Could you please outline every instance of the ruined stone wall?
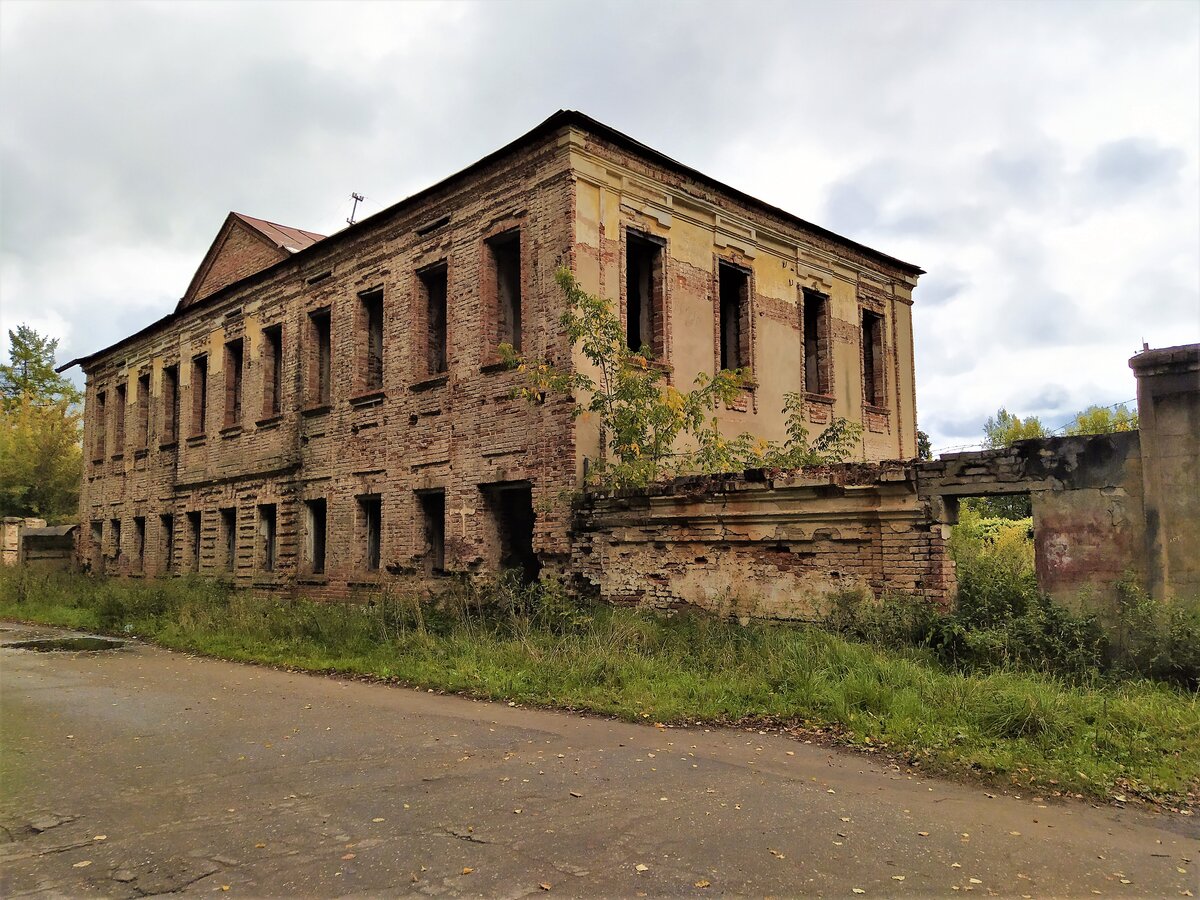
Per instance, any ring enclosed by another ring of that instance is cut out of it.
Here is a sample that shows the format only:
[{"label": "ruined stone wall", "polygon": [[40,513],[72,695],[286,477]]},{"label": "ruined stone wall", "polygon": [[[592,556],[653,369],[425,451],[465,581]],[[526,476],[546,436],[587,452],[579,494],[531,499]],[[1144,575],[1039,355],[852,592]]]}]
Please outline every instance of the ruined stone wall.
[{"label": "ruined stone wall", "polygon": [[[307,594],[339,597],[389,576],[415,577],[427,550],[416,490],[436,488],[446,491],[446,568],[454,573],[495,569],[497,543],[481,484],[528,482],[537,512],[534,547],[547,561],[566,559],[569,506],[565,498],[576,483],[570,402],[556,397],[537,407],[509,398],[519,376],[495,365],[495,343],[486,294],[487,238],[505,230],[520,229],[524,349],[534,354],[566,359],[570,352],[557,328],[560,294],[552,277],[571,250],[572,188],[565,155],[549,140],[518,153],[405,208],[318,244],[293,263],[225,290],[152,331],[89,362],[85,426],[86,469],[82,501],[81,559],[94,570],[131,575],[193,570],[265,589],[298,585]],[[445,262],[448,275],[448,371],[431,378],[425,364],[424,297],[416,272],[427,264]],[[384,296],[383,385],[368,387],[363,293],[380,289]],[[327,501],[326,572],[304,571],[305,500]],[[328,309],[331,319],[331,390],[327,403],[314,396],[314,335],[310,312]],[[357,497],[381,497],[381,568],[367,568],[363,515]],[[277,415],[269,410],[266,328],[282,328],[282,394]],[[226,367],[226,344],[242,340],[242,399],[238,415],[226,414],[233,375]],[[260,505],[276,504],[277,562],[266,572]],[[164,370],[178,367],[179,422],[176,436],[167,433]],[[206,428],[194,426],[200,397],[193,359],[207,357]],[[227,560],[222,513],[234,510],[234,555]],[[126,388],[123,441],[116,437],[117,385]],[[199,514],[199,560],[195,564],[191,514]],[[140,427],[142,402],[149,408],[148,435]],[[104,391],[107,410],[102,418],[95,399]],[[100,432],[105,435],[103,456],[95,453]]]},{"label": "ruined stone wall", "polygon": [[924,505],[917,500],[912,468],[900,462],[813,467],[794,473],[749,472],[741,475],[688,477],[644,490],[589,494],[576,506],[572,571],[606,601],[663,609],[694,607],[723,616],[780,619],[812,619],[826,610],[830,594],[848,589],[903,593],[944,604],[953,591],[953,569],[946,550],[947,527],[932,522]]},{"label": "ruined stone wall", "polygon": [[[743,340],[755,383],[736,403],[718,412],[727,433],[747,432],[777,441],[785,437],[784,397],[787,392],[804,393],[806,418],[815,437],[835,416],[863,425],[863,459],[872,460],[916,457],[916,428],[911,305],[917,276],[791,222],[755,209],[680,172],[667,169],[590,134],[572,134],[572,163],[577,176],[576,273],[584,289],[611,299],[624,317],[627,292],[626,253],[630,233],[649,236],[664,246],[666,323],[659,353],[678,388],[689,389],[697,373],[713,374],[719,367],[718,265],[731,264],[750,274],[750,311]],[[828,317],[818,329],[828,353],[821,365],[823,385],[805,383],[804,291],[827,297]],[[876,349],[881,369],[875,405],[866,402],[862,323],[864,311],[882,316],[881,342]],[[580,454],[596,456],[598,436],[585,425],[579,441]]]}]

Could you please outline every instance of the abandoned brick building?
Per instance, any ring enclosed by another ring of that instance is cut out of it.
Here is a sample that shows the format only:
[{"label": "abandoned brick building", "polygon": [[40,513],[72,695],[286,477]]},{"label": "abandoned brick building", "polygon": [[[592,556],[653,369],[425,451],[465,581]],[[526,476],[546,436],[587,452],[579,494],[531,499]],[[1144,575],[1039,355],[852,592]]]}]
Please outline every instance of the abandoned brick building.
[{"label": "abandoned brick building", "polygon": [[[78,361],[87,377],[80,558],[94,571],[121,574],[205,573],[261,589],[289,588],[337,597],[385,578],[569,565],[572,558],[572,496],[579,491],[586,460],[601,452],[595,423],[572,417],[572,400],[554,395],[537,406],[511,396],[520,376],[504,367],[496,350],[502,341],[561,364],[573,356],[558,325],[563,299],[553,275],[569,265],[585,289],[615,301],[632,346],[648,344],[682,387],[700,373],[747,365],[755,376],[738,401],[719,412],[730,431],[784,437],[784,393],[801,390],[813,432],[838,415],[863,424],[861,460],[910,459],[917,454],[911,304],[920,269],[829,232],[707,177],[580,113],[563,111],[470,167],[329,238],[231,213],[174,311],[137,333]],[[903,516],[913,518],[916,500],[906,496]],[[856,506],[860,519],[879,503]]]}]

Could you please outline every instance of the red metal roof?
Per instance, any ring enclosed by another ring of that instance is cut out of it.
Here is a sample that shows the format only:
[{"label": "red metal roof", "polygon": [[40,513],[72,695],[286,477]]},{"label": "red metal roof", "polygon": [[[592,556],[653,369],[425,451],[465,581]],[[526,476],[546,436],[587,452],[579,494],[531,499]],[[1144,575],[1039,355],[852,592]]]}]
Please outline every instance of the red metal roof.
[{"label": "red metal roof", "polygon": [[233,211],[233,216],[262,234],[276,246],[290,253],[295,253],[305,249],[319,241],[325,239],[323,235],[267,221]]}]

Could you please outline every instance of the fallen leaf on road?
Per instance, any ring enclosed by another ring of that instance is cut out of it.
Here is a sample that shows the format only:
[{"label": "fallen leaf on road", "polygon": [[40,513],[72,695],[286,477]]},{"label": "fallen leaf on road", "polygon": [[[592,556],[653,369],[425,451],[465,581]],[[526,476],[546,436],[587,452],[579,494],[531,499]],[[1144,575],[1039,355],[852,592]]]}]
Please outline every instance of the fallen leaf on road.
[{"label": "fallen leaf on road", "polygon": [[982,884],[982,881],[979,879],[973,877],[968,880],[972,884]]},{"label": "fallen leaf on road", "polygon": [[902,881],[900,882],[904,881],[906,876],[902,875],[895,875],[891,876],[893,880]]},{"label": "fallen leaf on road", "polygon": [[1016,831],[1011,831],[1008,833],[1012,836],[1020,836],[1022,832]]},{"label": "fallen leaf on road", "polygon": [[920,831],[919,830],[918,835],[924,837],[929,836],[930,833],[926,831]]},{"label": "fallen leaf on road", "polygon": [[850,817],[841,817],[841,821],[847,823],[851,821]]},{"label": "fallen leaf on road", "polygon": [[266,846],[266,844],[262,842],[257,842],[254,846],[259,849],[267,847]]},{"label": "fallen leaf on road", "polygon": [[635,866],[635,870],[638,872],[643,872],[648,871],[648,866],[640,863]]},{"label": "fallen leaf on road", "polygon": [[706,888],[710,886],[711,882],[707,880],[702,879],[695,882],[694,886],[698,888]]},{"label": "fallen leaf on road", "polygon": [[522,809],[518,808],[513,810],[514,815],[515,814],[520,814],[522,813]]},{"label": "fallen leaf on road", "polygon": [[951,864],[952,869],[953,868],[961,868],[961,864],[955,862]]},{"label": "fallen leaf on road", "polygon": [[579,792],[574,791],[570,791],[570,796],[577,798],[581,798],[582,796],[583,795]]},{"label": "fallen leaf on road", "polygon": [[377,817],[372,819],[373,824],[374,823],[381,823],[385,821],[385,819],[381,817]]},{"label": "fallen leaf on road", "polygon": [[76,863],[72,866],[75,868],[83,868],[91,865],[93,861],[89,860],[85,860]]},{"label": "fallen leaf on road", "polygon": [[107,839],[107,835],[104,834],[100,834],[93,837],[93,841],[103,841]]},{"label": "fallen leaf on road", "polygon": [[865,894],[865,890],[860,888],[853,888],[852,891],[855,894]]},{"label": "fallen leaf on road", "polygon": [[465,875],[471,874],[475,870],[471,867],[463,867],[462,874]]},{"label": "fallen leaf on road", "polygon": [[779,851],[774,849],[768,848],[769,853],[776,858],[780,859],[784,859],[784,854]]},{"label": "fallen leaf on road", "polygon": [[342,860],[351,860],[356,858],[356,854],[352,852],[348,852],[341,857]]},{"label": "fallen leaf on road", "polygon": [[548,891],[552,889],[552,884],[547,882],[539,882],[539,888],[544,891]]},{"label": "fallen leaf on road", "polygon": [[220,888],[221,891],[226,892],[230,890],[231,886],[229,885],[221,885]]}]

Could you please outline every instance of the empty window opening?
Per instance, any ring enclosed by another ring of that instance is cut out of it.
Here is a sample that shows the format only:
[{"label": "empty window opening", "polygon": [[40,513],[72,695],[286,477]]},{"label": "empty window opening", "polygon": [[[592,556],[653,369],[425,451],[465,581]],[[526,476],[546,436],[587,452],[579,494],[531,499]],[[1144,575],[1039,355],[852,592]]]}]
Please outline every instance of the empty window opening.
[{"label": "empty window opening", "polygon": [[326,405],[330,402],[332,353],[331,334],[331,317],[329,308],[309,314],[311,347],[310,370],[310,400],[316,405]]},{"label": "empty window opening", "polygon": [[357,498],[359,515],[358,528],[363,564],[366,571],[379,571],[381,556],[381,514],[382,510],[381,497],[377,495],[365,495]]},{"label": "empty window opening", "polygon": [[96,395],[96,415],[94,419],[94,443],[93,460],[102,460],[106,453],[106,439],[108,426],[106,404],[106,391],[98,391]]},{"label": "empty window opening", "polygon": [[513,230],[488,242],[495,275],[497,343],[509,343],[517,351],[522,350],[522,310],[521,247],[519,230]]},{"label": "empty window opening", "polygon": [[417,495],[422,517],[423,554],[424,570],[426,575],[441,574],[445,569],[445,490],[420,491]]},{"label": "empty window opening", "polygon": [[119,455],[124,452],[125,434],[125,419],[127,399],[127,387],[124,383],[116,387],[114,418],[114,455]]},{"label": "empty window opening", "polygon": [[805,390],[812,394],[826,395],[830,394],[829,367],[829,345],[828,298],[815,292],[803,291],[803,325],[805,380]]},{"label": "empty window opening", "polygon": [[228,572],[234,572],[236,563],[237,533],[236,508],[229,507],[220,509],[220,521],[222,542],[224,550],[223,567]]},{"label": "empty window opening", "polygon": [[191,384],[192,398],[192,435],[204,435],[207,430],[208,356],[199,355],[193,359]]},{"label": "empty window opening", "polygon": [[163,406],[162,443],[171,443],[177,441],[179,410],[179,390],[178,367],[174,365],[164,367],[162,377],[162,396]]},{"label": "empty window opening", "polygon": [[436,375],[446,371],[448,358],[447,331],[448,267],[444,264],[440,264],[418,273],[425,298],[426,323],[425,348],[426,374]]},{"label": "empty window opening", "polygon": [[749,366],[749,273],[742,269],[722,263],[719,266],[720,363],[721,369],[732,370]]},{"label": "empty window opening", "polygon": [[282,327],[278,325],[264,329],[262,357],[263,365],[263,400],[262,413],[263,417],[272,417],[280,414],[282,399]]},{"label": "empty window opening", "polygon": [[115,566],[119,568],[121,562],[122,544],[122,529],[121,520],[114,518],[110,522],[111,555]]},{"label": "empty window opening", "polygon": [[146,527],[146,521],[144,517],[134,517],[134,526],[132,556],[132,562],[133,568],[137,571],[142,571],[144,567]]},{"label": "empty window opening", "polygon": [[264,504],[258,506],[259,557],[260,569],[265,572],[273,572],[276,566],[277,558],[277,508],[275,504]]},{"label": "empty window opening", "polygon": [[229,427],[239,425],[242,417],[242,402],[244,347],[242,338],[225,343],[225,411],[224,426]]},{"label": "empty window opening", "polygon": [[91,538],[90,557],[90,566],[92,574],[99,574],[103,572],[103,520],[93,520],[90,525]]},{"label": "empty window opening", "polygon": [[654,356],[662,355],[662,340],[659,332],[662,326],[664,282],[662,268],[662,246],[657,242],[627,231],[626,266],[626,331],[628,349],[635,351],[647,350]]},{"label": "empty window opening", "polygon": [[189,551],[188,558],[188,569],[192,572],[200,572],[202,532],[202,513],[198,511],[191,511],[186,514],[188,531],[187,535]]},{"label": "empty window opening", "polygon": [[360,295],[362,307],[362,323],[364,346],[362,381],[365,390],[374,391],[383,388],[384,342],[384,306],[382,289],[376,289]]},{"label": "empty window opening", "polygon": [[534,528],[536,517],[533,507],[531,486],[526,485],[485,486],[488,508],[491,515],[498,567],[501,571],[512,570],[517,572],[525,583],[535,582],[542,566],[533,548]]},{"label": "empty window opening", "polygon": [[149,417],[150,407],[150,373],[146,372],[138,376],[137,387],[138,433],[137,437],[139,449],[146,449],[149,445],[150,421]]},{"label": "empty window opening", "polygon": [[308,571],[313,574],[321,574],[325,572],[326,562],[326,518],[327,508],[325,499],[314,499],[305,502],[305,561]]},{"label": "empty window opening", "polygon": [[866,404],[879,407],[885,404],[885,396],[883,356],[883,317],[870,311],[864,310],[862,316],[863,397]]},{"label": "empty window opening", "polygon": [[174,568],[174,545],[175,541],[174,518],[173,514],[161,514],[160,519],[161,551],[161,569],[165,572],[171,572]]}]

